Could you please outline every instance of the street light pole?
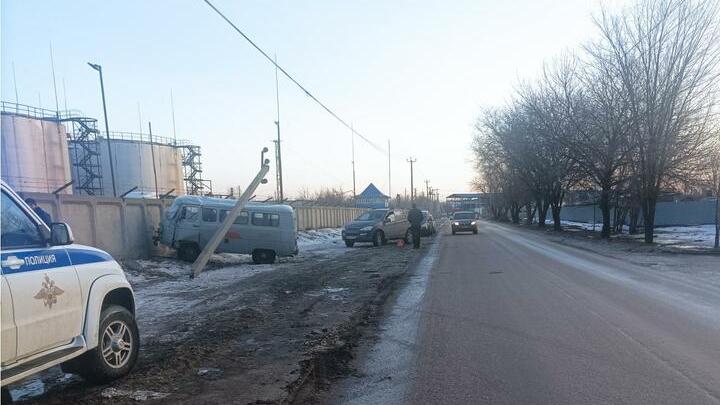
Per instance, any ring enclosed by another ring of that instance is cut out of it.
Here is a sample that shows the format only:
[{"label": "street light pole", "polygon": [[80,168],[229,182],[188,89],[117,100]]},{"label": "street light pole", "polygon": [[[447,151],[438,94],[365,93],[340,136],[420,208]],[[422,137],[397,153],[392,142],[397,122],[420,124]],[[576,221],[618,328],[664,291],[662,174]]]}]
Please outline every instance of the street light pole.
[{"label": "street light pole", "polygon": [[101,90],[103,109],[105,125],[106,133],[106,138],[109,158],[109,162],[113,192],[113,196],[117,197],[116,185],[115,181],[113,161],[110,138],[108,122],[107,115],[106,103],[104,89],[104,84],[102,70],[102,66],[88,62],[88,65],[95,70],[99,72]]}]

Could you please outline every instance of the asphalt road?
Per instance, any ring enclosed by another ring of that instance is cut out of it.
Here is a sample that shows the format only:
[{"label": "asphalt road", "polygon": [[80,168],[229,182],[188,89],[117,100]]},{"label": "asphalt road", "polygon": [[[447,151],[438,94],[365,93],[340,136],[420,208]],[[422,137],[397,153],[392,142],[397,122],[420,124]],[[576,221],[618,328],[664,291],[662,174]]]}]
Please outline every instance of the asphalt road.
[{"label": "asphalt road", "polygon": [[539,234],[483,222],[479,235],[443,236],[429,252],[434,258],[424,277],[422,271],[409,284],[388,316],[377,341],[361,352],[358,376],[339,384],[331,396],[332,403],[495,404],[720,404],[720,283],[653,270],[652,266],[633,264],[624,259],[605,256],[547,241]]}]

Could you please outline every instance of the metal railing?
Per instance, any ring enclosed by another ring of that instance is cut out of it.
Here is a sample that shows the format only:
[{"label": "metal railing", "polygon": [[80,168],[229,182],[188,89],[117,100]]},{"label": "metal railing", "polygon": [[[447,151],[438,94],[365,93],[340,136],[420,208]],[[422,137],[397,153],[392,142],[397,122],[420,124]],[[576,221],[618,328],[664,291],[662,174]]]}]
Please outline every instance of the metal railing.
[{"label": "metal railing", "polygon": [[55,120],[66,119],[76,117],[81,117],[82,113],[78,110],[53,110],[17,103],[5,101],[0,101],[0,109],[3,113],[16,115],[29,118],[40,119],[48,119]]},{"label": "metal railing", "polygon": [[[118,131],[110,131],[110,139],[115,140],[122,140],[149,143],[152,139],[152,143],[171,146],[179,146],[181,147],[191,145],[193,144],[189,140],[176,139],[168,137],[153,135],[151,138],[149,134],[132,132]],[[106,136],[106,132],[101,132],[98,134],[102,137]]]}]

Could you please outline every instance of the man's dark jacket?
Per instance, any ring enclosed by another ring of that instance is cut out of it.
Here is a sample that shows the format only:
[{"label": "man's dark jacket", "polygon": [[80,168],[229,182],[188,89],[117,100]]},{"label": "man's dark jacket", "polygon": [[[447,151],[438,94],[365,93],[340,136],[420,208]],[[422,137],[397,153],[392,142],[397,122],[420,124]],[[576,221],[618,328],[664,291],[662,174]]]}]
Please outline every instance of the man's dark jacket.
[{"label": "man's dark jacket", "polygon": [[423,215],[421,210],[414,208],[409,211],[408,216],[408,220],[414,228],[415,227],[420,227],[422,223],[423,219]]}]

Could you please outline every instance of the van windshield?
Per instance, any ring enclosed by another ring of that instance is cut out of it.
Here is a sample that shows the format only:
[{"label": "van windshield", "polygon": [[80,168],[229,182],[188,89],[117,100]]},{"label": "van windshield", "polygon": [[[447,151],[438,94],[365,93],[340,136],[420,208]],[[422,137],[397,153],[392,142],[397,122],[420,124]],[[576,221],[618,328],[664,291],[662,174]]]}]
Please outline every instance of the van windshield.
[{"label": "van windshield", "polygon": [[380,220],[384,218],[387,212],[382,210],[372,210],[374,211],[369,211],[364,213],[355,219],[358,221],[363,221]]}]

